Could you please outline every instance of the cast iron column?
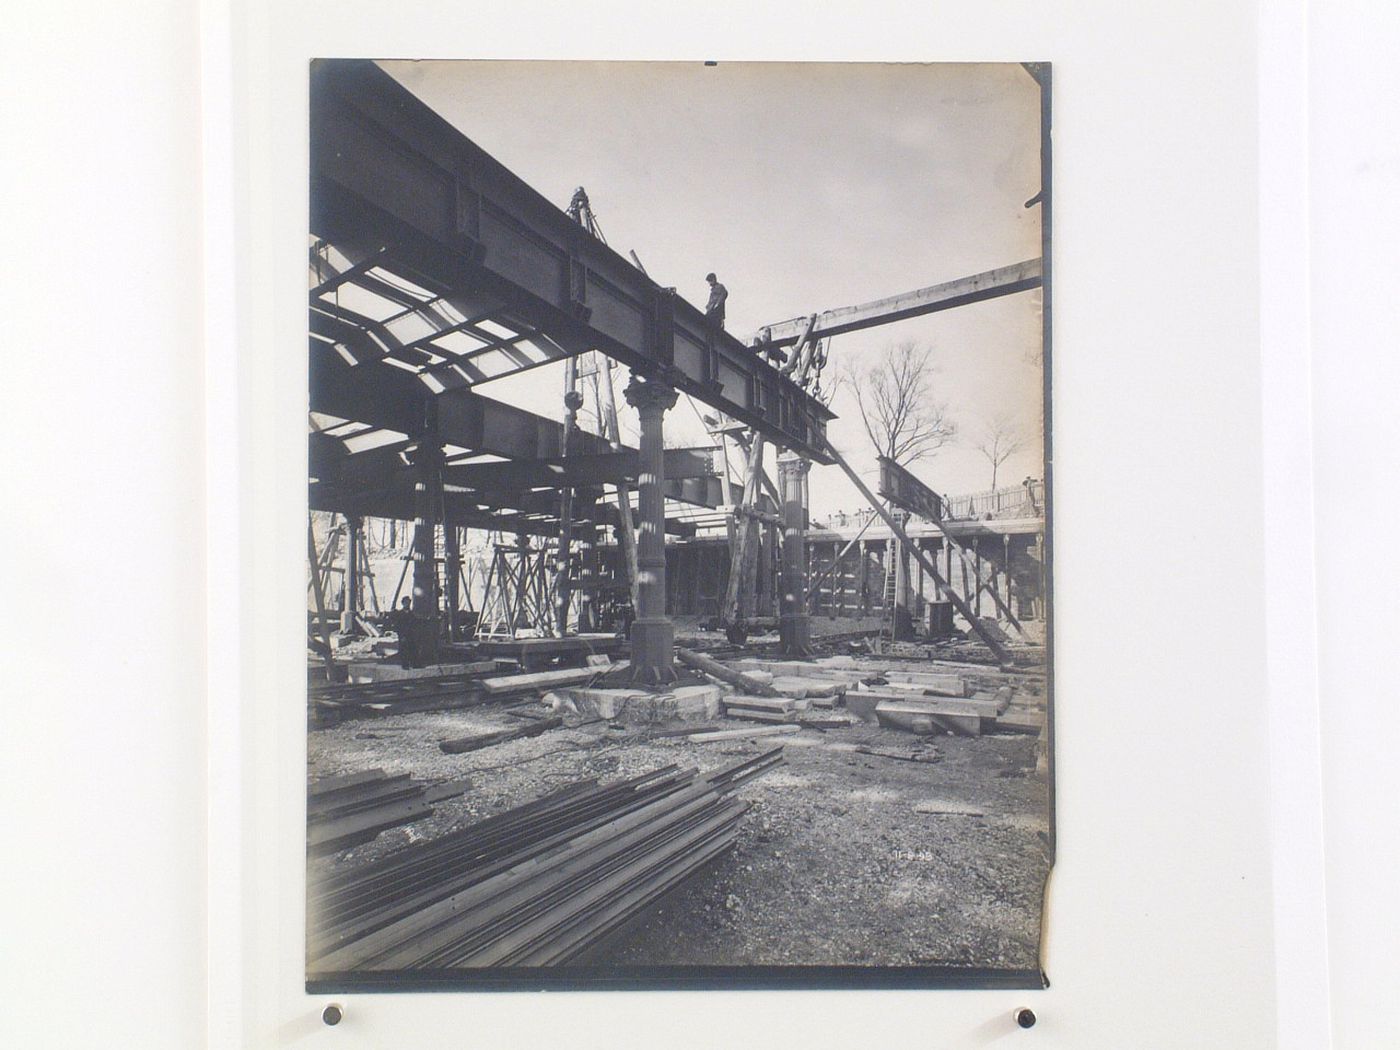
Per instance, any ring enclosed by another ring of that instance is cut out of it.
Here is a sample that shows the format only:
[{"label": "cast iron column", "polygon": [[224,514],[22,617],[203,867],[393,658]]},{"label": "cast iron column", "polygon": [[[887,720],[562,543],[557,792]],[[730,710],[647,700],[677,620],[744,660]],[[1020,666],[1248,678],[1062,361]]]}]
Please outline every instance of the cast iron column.
[{"label": "cast iron column", "polygon": [[782,585],[780,595],[780,647],[784,654],[793,657],[811,656],[810,618],[808,613],[805,574],[805,479],[811,463],[805,458],[786,452],[778,460],[781,492],[783,497],[784,539],[782,550]]},{"label": "cast iron column", "polygon": [[624,393],[628,403],[638,410],[641,424],[639,494],[637,615],[631,629],[631,669],[634,683],[649,685],[666,685],[677,678],[674,668],[674,628],[666,613],[666,564],[664,544],[664,465],[663,416],[676,402],[678,394],[672,387],[656,379],[643,380],[634,373]]}]

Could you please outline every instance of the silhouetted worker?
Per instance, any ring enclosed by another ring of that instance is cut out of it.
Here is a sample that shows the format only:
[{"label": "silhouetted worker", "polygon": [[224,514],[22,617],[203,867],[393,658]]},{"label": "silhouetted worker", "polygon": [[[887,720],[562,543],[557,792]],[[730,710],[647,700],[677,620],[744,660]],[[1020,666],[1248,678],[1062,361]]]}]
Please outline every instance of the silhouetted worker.
[{"label": "silhouetted worker", "polygon": [[402,668],[410,668],[414,665],[415,653],[414,635],[415,620],[411,607],[411,598],[403,597],[399,608],[391,614],[391,623],[398,637],[398,654]]},{"label": "silhouetted worker", "polygon": [[1035,482],[1032,477],[1028,476],[1023,480],[1022,484],[1026,491],[1028,500],[1033,514],[1038,515],[1041,513],[1035,491]]},{"label": "silhouetted worker", "polygon": [[725,317],[725,306],[727,298],[727,289],[717,281],[716,274],[712,272],[706,275],[706,280],[711,288],[705,311],[706,316],[710,323],[718,330],[723,330]]}]

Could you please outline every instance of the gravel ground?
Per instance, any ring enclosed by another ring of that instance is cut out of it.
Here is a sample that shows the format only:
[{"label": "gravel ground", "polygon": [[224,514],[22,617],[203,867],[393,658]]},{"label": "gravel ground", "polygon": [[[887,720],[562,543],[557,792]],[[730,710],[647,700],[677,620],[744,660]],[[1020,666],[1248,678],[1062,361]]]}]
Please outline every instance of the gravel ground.
[{"label": "gravel ground", "polygon": [[[737,846],[591,951],[582,963],[630,965],[960,965],[1023,969],[1037,966],[1041,902],[1048,868],[1047,785],[1035,768],[1035,739],[1023,736],[925,738],[858,723],[849,728],[782,737],[786,763],[738,789],[751,808],[741,822]],[[573,780],[626,778],[672,763],[706,771],[751,757],[779,742],[771,739],[693,744],[681,738],[648,739],[647,728],[587,724],[456,756],[440,753],[439,740],[521,725],[499,705],[463,711],[413,714],[345,724],[310,734],[309,759],[312,777],[379,768],[429,781],[470,780],[466,794],[440,803],[431,818],[383,833],[375,841],[314,863],[319,867],[357,865],[533,799]],[[908,762],[856,753],[856,744],[937,754],[937,762]]]}]

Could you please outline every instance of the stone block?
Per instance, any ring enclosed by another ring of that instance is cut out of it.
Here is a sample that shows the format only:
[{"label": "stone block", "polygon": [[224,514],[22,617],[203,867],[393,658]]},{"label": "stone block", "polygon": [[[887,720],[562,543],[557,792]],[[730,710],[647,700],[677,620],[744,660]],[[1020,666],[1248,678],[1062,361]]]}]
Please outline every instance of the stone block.
[{"label": "stone block", "polygon": [[669,694],[675,699],[677,716],[682,720],[689,721],[713,720],[719,716],[721,703],[725,690],[717,685],[693,685],[678,687]]}]

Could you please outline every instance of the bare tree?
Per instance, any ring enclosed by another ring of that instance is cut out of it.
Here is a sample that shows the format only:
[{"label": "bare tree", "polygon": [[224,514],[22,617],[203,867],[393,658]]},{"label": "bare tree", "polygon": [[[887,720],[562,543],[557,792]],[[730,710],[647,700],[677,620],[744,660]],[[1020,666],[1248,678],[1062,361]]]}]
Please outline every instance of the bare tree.
[{"label": "bare tree", "polygon": [[1026,440],[1019,428],[1011,418],[1005,415],[999,415],[985,420],[982,426],[980,436],[973,446],[992,466],[991,489],[996,490],[999,467],[1012,456],[1026,447]]},{"label": "bare tree", "polygon": [[956,430],[946,404],[932,399],[931,381],[935,371],[931,348],[912,341],[906,341],[886,348],[878,359],[864,370],[850,369],[847,377],[865,428],[878,453],[903,466],[928,458],[954,438]]}]

